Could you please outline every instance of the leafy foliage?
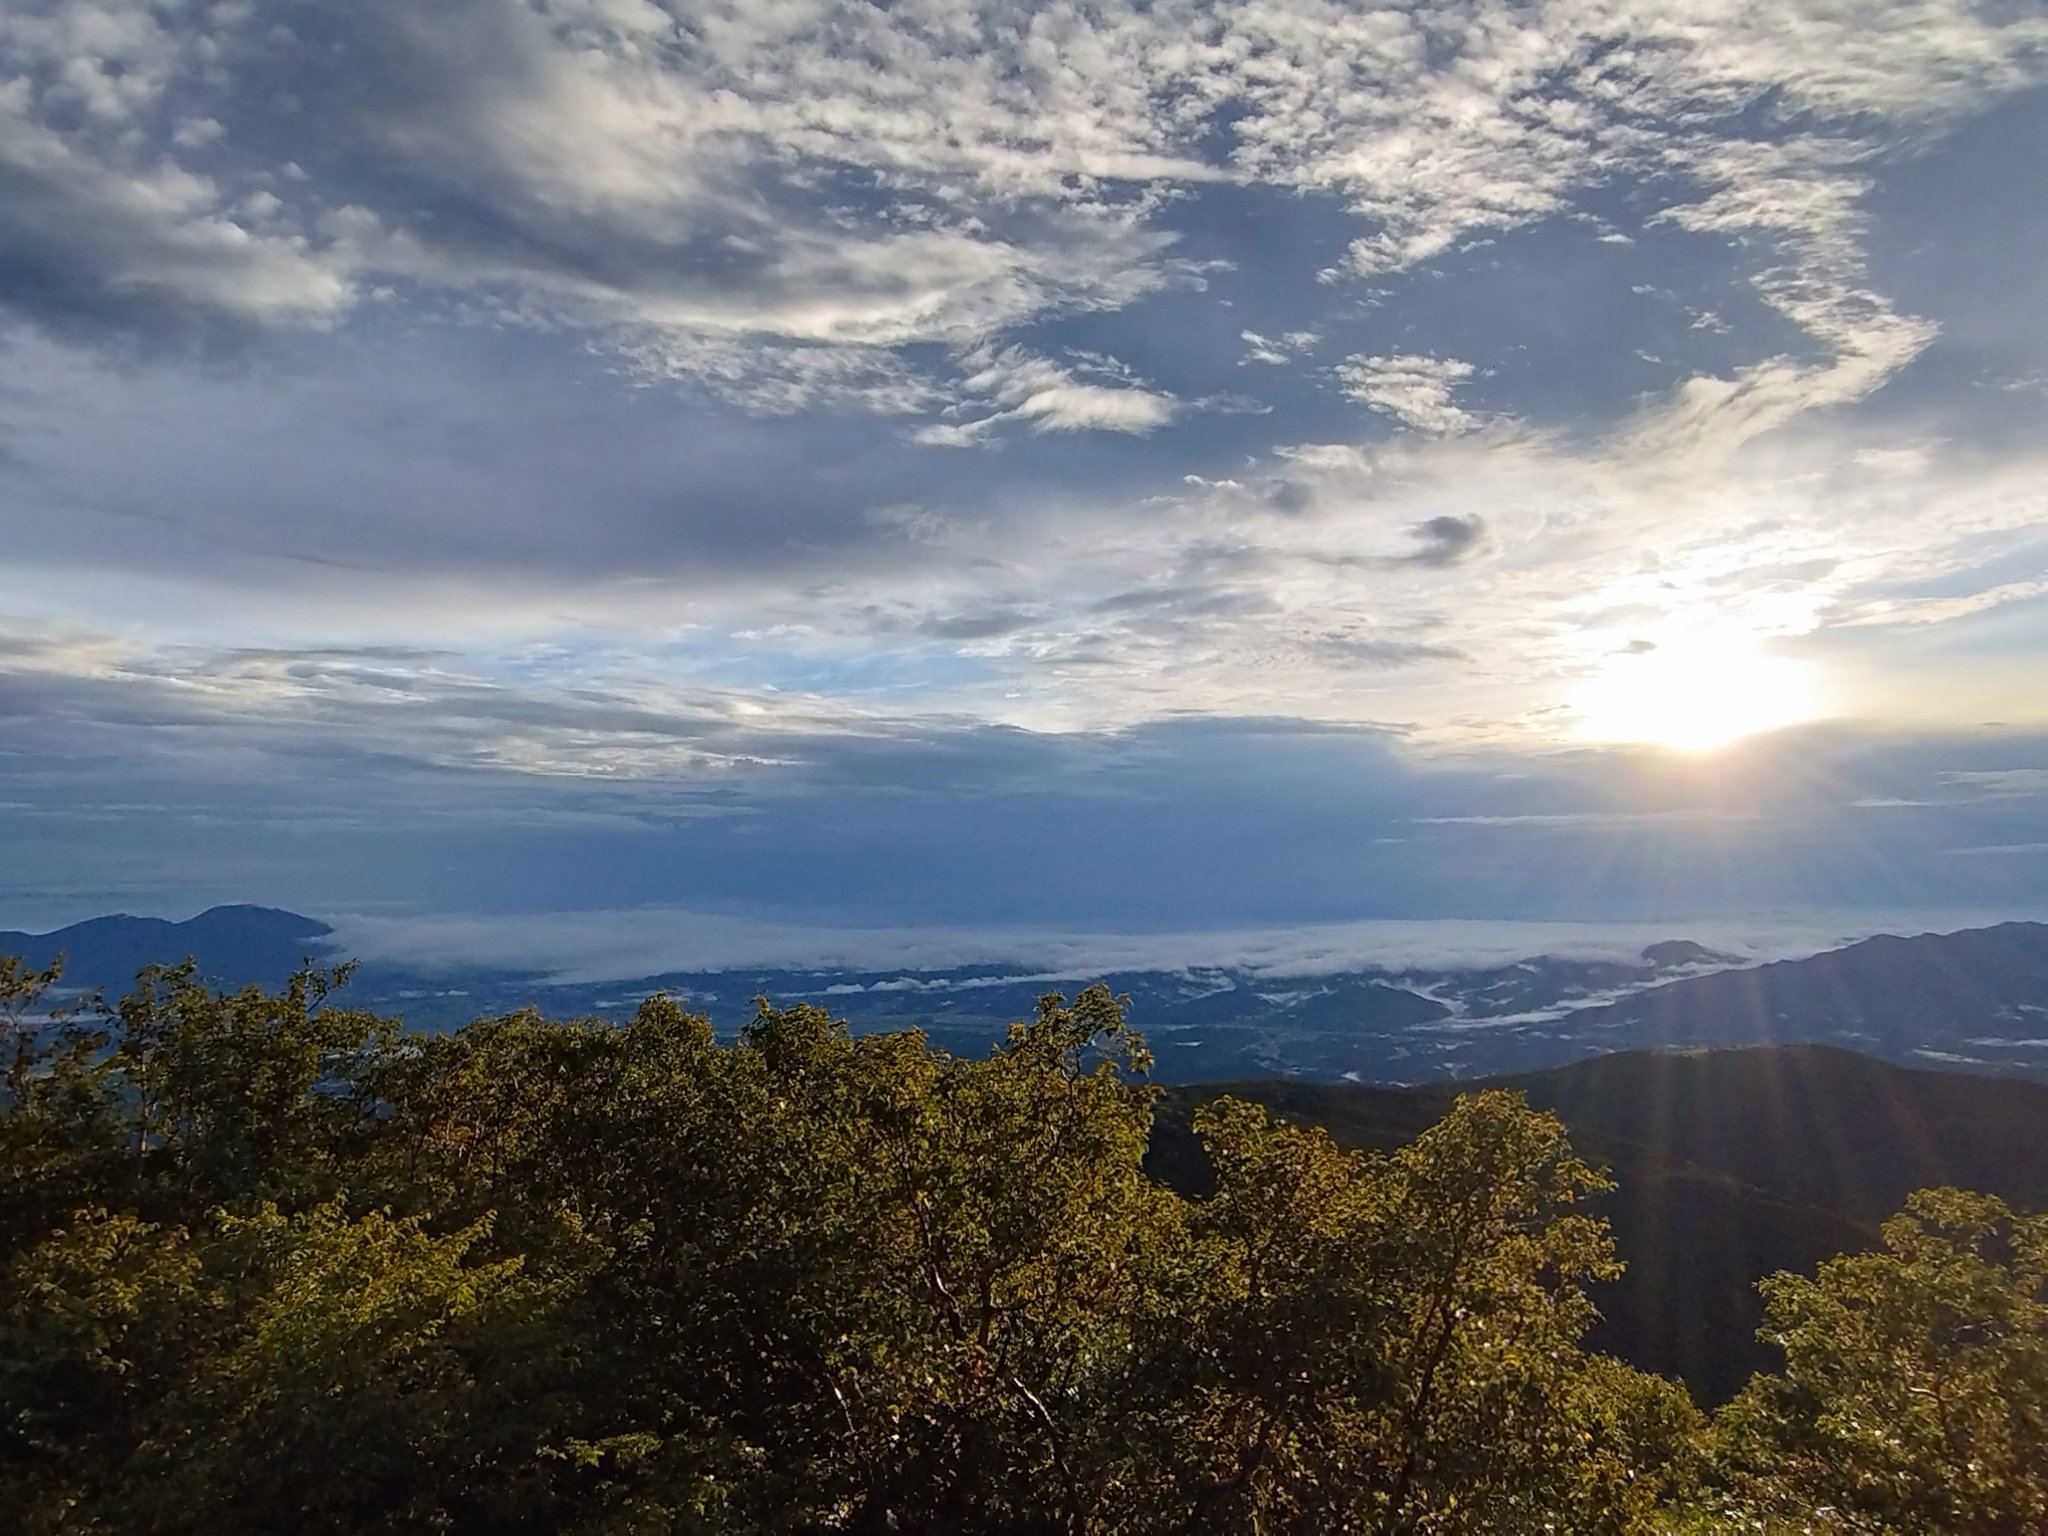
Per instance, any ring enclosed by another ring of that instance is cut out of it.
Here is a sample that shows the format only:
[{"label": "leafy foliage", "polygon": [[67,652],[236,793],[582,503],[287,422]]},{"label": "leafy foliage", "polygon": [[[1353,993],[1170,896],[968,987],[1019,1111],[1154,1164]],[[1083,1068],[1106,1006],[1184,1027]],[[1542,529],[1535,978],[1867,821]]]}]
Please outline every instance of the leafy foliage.
[{"label": "leafy foliage", "polygon": [[1803,1522],[1815,1530],[2016,1536],[2048,1530],[2048,1217],[2017,1217],[1997,1199],[1953,1190],[1918,1193],[1884,1229],[1885,1251],[1832,1259],[1813,1280],[1787,1273],[1764,1283],[1770,1314],[1765,1332],[1788,1356],[1784,1374],[1758,1377],[1722,1414],[1717,1428],[1728,1480],[1743,1505],[1767,1519]]},{"label": "leafy foliage", "polygon": [[1682,1389],[1581,1347],[1595,1313],[1583,1287],[1618,1270],[1607,1230],[1582,1205],[1606,1180],[1573,1153],[1560,1121],[1500,1092],[1466,1097],[1397,1151],[1362,1154],[1237,1098],[1206,1105],[1194,1128],[1214,1179],[1191,1199],[1146,1172],[1154,1103],[1145,1048],[1106,989],[1049,998],[987,1059],[952,1058],[912,1033],[855,1038],[818,1009],[766,1006],[734,1042],[660,996],[623,1027],[514,1014],[430,1038],[337,1004],[338,976],[306,972],[282,992],[211,993],[186,968],[152,972],[114,1009],[50,1010],[57,975],[0,962],[0,1502],[26,1531],[415,1530],[945,1532],[1656,1532],[1689,1518],[1768,1519],[1837,1491],[1815,1480],[1861,1408],[1913,1390],[1852,1361],[1875,1341],[1837,1318],[1924,1275],[1956,1316],[1996,1319],[1995,1337],[1927,1326],[1964,1363],[1934,1378],[1984,1471],[1931,1484],[1913,1464],[1871,1463],[1901,1498],[1873,1519],[1994,1507],[2018,1512],[2040,1441],[2040,1313],[2041,1230],[1957,1195],[1917,1210],[1890,1255],[1839,1261],[1816,1282],[1778,1281],[1772,1313],[1792,1360],[1783,1381],[1759,1380],[1710,1437]]}]

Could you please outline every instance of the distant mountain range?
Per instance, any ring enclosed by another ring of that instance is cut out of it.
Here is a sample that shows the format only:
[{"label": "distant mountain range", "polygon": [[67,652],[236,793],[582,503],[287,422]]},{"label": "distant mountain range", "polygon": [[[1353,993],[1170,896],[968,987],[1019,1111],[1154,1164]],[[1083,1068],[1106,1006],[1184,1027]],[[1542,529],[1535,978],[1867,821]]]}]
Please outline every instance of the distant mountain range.
[{"label": "distant mountain range", "polygon": [[1896,1060],[2048,1075],[2048,924],[2018,922],[1942,935],[1882,936],[1807,958],[1688,978],[1573,1015],[1576,1039],[1630,1046],[1747,1044],[1762,1040],[1829,1041]]},{"label": "distant mountain range", "polygon": [[[1808,958],[1755,965],[1679,937],[1650,946],[1629,962],[1536,955],[1509,965],[1468,968],[1385,967],[1302,977],[1230,967],[1053,978],[989,965],[907,973],[760,969],[663,973],[630,981],[558,983],[535,971],[469,968],[433,972],[372,961],[362,967],[346,999],[432,1029],[533,1005],[553,1015],[625,1016],[652,990],[672,991],[727,1030],[744,1023],[755,997],[821,1003],[861,1031],[918,1027],[955,1052],[983,1051],[1044,992],[1102,979],[1133,998],[1133,1017],[1155,1047],[1161,1079],[1180,1082],[1283,1075],[1315,1080],[1397,1084],[1534,1070],[1622,1049],[1812,1042],[1840,1045],[1899,1062],[2048,1078],[2048,924],[2012,923],[1949,934],[1874,938]],[[0,933],[0,950],[42,964],[64,952],[69,983],[119,993],[144,964],[192,957],[216,985],[278,984],[305,959],[336,960],[331,927],[311,917],[259,906],[218,907],[182,923],[122,916],[98,918],[47,934]]]},{"label": "distant mountain range", "polygon": [[0,930],[0,954],[13,954],[39,969],[64,956],[67,984],[102,988],[111,995],[126,989],[144,966],[196,959],[203,974],[218,985],[235,988],[251,983],[275,987],[308,959],[322,959],[329,953],[330,925],[296,913],[251,904],[214,907],[184,922],[122,914],[96,917],[43,935]]}]

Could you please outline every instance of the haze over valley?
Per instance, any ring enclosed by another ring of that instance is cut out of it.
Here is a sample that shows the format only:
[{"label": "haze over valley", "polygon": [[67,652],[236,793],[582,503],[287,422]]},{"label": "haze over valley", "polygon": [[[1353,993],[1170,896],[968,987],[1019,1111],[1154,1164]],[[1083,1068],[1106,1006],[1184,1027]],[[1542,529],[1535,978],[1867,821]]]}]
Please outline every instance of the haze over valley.
[{"label": "haze over valley", "polygon": [[[452,951],[423,955],[418,934],[384,954],[356,947],[376,926],[340,929],[297,914],[244,906],[211,910],[183,924],[111,916],[43,935],[0,933],[0,950],[42,965],[65,955],[69,983],[118,998],[142,966],[191,958],[214,986],[280,986],[303,962],[359,964],[342,1000],[433,1031],[532,1007],[554,1016],[626,1019],[654,992],[671,995],[730,1035],[752,1016],[755,1000],[817,1003],[862,1033],[916,1027],[945,1051],[984,1054],[1049,991],[1072,995],[1099,979],[1132,998],[1131,1021],[1148,1035],[1163,1082],[1279,1076],[1382,1084],[1444,1082],[1543,1068],[1619,1050],[1823,1042],[1904,1063],[2048,1078],[2048,924],[2016,923],[1954,933],[1872,937],[1816,954],[1774,959],[1674,938],[1639,944],[1623,933],[1416,924],[1264,936],[1266,950],[1227,964],[1142,965],[1133,957],[1163,946],[1212,955],[1252,943],[1245,935],[1149,936],[1076,949],[1021,940],[1004,963],[873,969],[840,964],[677,966],[637,975],[614,949],[558,969],[479,964]],[[1519,952],[1518,939],[1564,941],[1562,952]],[[787,933],[751,942],[794,943]]]}]

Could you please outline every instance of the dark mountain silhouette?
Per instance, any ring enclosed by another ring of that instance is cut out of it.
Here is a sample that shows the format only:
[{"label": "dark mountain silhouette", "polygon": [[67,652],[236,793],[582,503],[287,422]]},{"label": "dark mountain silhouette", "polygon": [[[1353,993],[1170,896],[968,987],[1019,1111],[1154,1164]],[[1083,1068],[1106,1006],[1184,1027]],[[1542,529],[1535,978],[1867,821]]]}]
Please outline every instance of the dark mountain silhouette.
[{"label": "dark mountain silhouette", "polygon": [[[1838,1252],[1867,1248],[1912,1189],[1948,1184],[1984,1190],[2027,1210],[2048,1209],[2048,1085],[1955,1072],[1906,1069],[1835,1047],[1799,1046],[1674,1053],[1623,1052],[1553,1070],[1464,1085],[1511,1087],[1564,1119],[1582,1153],[1610,1166],[1619,1187],[1602,1201],[1629,1272],[1599,1298],[1605,1315],[1595,1342],[1644,1368],[1682,1377],[1704,1401],[1725,1401],[1754,1370],[1774,1365],[1775,1353],[1753,1339],[1763,1313],[1754,1282],[1781,1269],[1805,1271]],[[1386,1150],[1402,1144],[1439,1117],[1453,1088],[1440,1084],[1404,1090],[1284,1081],[1173,1091],[1153,1148],[1157,1171],[1179,1185],[1200,1186],[1207,1170],[1186,1125],[1194,1105],[1219,1092],[1238,1093],[1298,1122],[1320,1124],[1345,1144]]]},{"label": "dark mountain silhouette", "polygon": [[1581,1136],[1632,1149],[1661,1164],[1705,1168],[1797,1204],[1819,1205],[1872,1225],[1895,1213],[1904,1192],[1942,1183],[1984,1190],[2028,1207],[2048,1206],[2048,1084],[1897,1066],[1842,1048],[1806,1045],[1709,1051],[1620,1053],[1544,1072],[1491,1079],[1487,1085],[1518,1089],[1537,1107],[1554,1110]]},{"label": "dark mountain silhouette", "polygon": [[217,986],[236,988],[252,983],[277,988],[308,958],[326,959],[330,926],[299,914],[255,905],[217,906],[183,922],[125,915],[101,916],[44,934],[0,932],[0,954],[14,955],[39,968],[63,955],[66,987],[101,988],[111,998],[127,992],[142,967],[194,959],[201,975]]},{"label": "dark mountain silhouette", "polygon": [[1570,1016],[1571,1035],[1591,1045],[1607,1039],[1617,1047],[1712,1046],[1783,1042],[1827,1042],[1902,1061],[2048,1073],[2048,923],[2015,922],[1951,933],[1877,937],[1810,957],[1672,981]]}]

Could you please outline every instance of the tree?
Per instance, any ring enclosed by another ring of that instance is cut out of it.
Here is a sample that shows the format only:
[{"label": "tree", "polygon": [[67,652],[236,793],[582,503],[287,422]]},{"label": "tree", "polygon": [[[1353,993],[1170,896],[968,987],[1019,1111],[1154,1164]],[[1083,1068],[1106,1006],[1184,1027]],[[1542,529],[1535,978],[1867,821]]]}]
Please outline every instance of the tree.
[{"label": "tree", "polygon": [[[1145,1173],[1153,1107],[1144,1047],[1107,989],[1051,997],[982,1060],[939,1053],[915,1032],[857,1038],[817,1008],[766,1006],[731,1042],[664,997],[621,1026],[514,1014],[430,1038],[337,1005],[334,975],[306,974],[281,992],[209,993],[187,969],[153,972],[116,1008],[10,1037],[18,1062],[0,1106],[0,1195],[10,1220],[0,1303],[0,1491],[31,1529],[183,1532],[230,1528],[986,1532],[1137,1536],[1201,1530],[1648,1533],[1688,1481],[1696,1417],[1680,1390],[1580,1348],[1593,1312],[1583,1287],[1616,1269],[1606,1229],[1579,1208],[1603,1180],[1572,1153],[1562,1125],[1503,1094],[1469,1096],[1409,1148],[1368,1158],[1232,1100],[1200,1117],[1215,1192],[1189,1200]],[[16,1016],[32,1014],[39,979],[7,971]]]},{"label": "tree", "polygon": [[517,1259],[472,1263],[479,1228],[435,1236],[416,1219],[345,1215],[333,1202],[287,1216],[267,1204],[246,1217],[219,1212],[199,1230],[163,1227],[101,1210],[86,1211],[31,1250],[9,1273],[0,1400],[9,1409],[4,1459],[20,1524],[30,1531],[102,1530],[200,1533],[231,1529],[362,1530],[373,1526],[430,1527],[503,1505],[501,1475],[478,1478],[503,1422],[519,1420],[518,1367],[506,1370],[506,1342],[527,1339],[535,1305],[547,1299]]},{"label": "tree", "polygon": [[1798,1530],[1969,1536],[2034,1536],[2048,1529],[2048,1216],[2018,1217],[1995,1198],[1944,1188],[1918,1193],[1884,1229],[1884,1250],[1829,1260],[1814,1279],[1785,1274],[1764,1282],[1769,1314],[1762,1336],[1786,1351],[1784,1372],[1760,1376],[1719,1416],[1718,1462],[1731,1507],[1758,1523]]},{"label": "tree", "polygon": [[1561,1124],[1504,1093],[1461,1097],[1441,1123],[1391,1157],[1341,1152],[1322,1131],[1272,1124],[1258,1106],[1226,1099],[1203,1110],[1196,1125],[1217,1167],[1217,1193],[1191,1214],[1204,1290],[1168,1320],[1180,1343],[1149,1368],[1153,1421],[1165,1434],[1151,1461],[1176,1495],[1176,1518],[1128,1528],[1420,1532],[1527,1530],[1621,1532],[1652,1530],[1662,1498],[1684,1482],[1696,1416],[1681,1389],[1581,1352],[1580,1338],[1595,1314],[1580,1285],[1618,1272],[1604,1225],[1572,1209],[1605,1181],[1572,1154]]}]

